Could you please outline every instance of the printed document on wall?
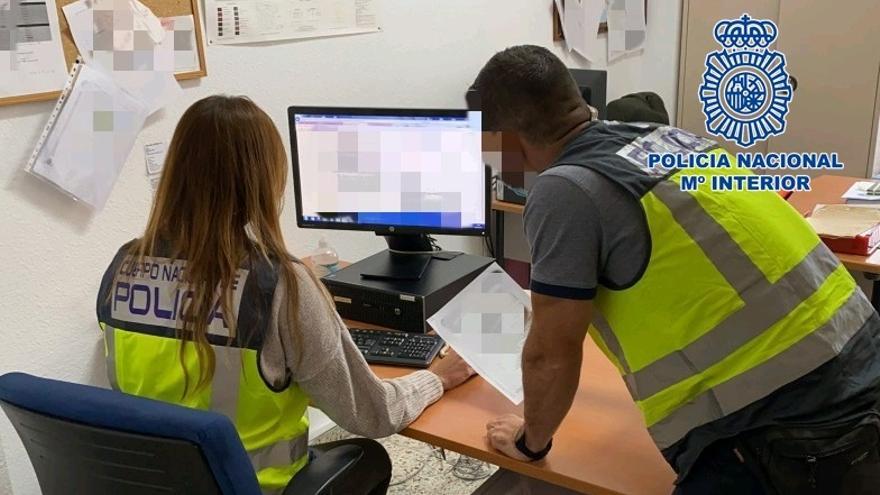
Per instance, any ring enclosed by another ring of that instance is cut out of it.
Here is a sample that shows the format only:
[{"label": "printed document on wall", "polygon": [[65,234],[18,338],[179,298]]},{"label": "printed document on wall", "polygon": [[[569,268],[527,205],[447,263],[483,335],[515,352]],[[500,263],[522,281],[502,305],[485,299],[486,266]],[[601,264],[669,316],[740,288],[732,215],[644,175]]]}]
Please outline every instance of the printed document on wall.
[{"label": "printed document on wall", "polygon": [[30,172],[52,183],[77,199],[99,209],[105,204],[120,171],[131,151],[149,113],[149,107],[123,90],[107,74],[83,64],[58,114],[50,124],[47,137],[37,152]]},{"label": "printed document on wall", "polygon": [[29,94],[58,91],[63,88],[68,72],[68,68],[64,57],[55,0],[0,0],[0,98]]},{"label": "printed document on wall", "polygon": [[531,304],[529,296],[512,278],[497,265],[493,263],[445,306],[427,320],[429,324],[477,373],[515,404],[520,404],[523,400],[522,374],[520,365],[522,350],[531,319]]},{"label": "printed document on wall", "polygon": [[233,44],[354,34],[377,32],[379,28],[377,17],[377,0],[205,0],[206,18],[209,44]]}]

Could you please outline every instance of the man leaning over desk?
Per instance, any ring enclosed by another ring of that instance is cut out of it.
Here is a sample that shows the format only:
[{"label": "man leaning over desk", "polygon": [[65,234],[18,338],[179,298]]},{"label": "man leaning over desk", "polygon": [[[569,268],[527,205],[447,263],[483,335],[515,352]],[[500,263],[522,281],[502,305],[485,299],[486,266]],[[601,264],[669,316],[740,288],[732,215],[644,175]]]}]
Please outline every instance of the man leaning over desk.
[{"label": "man leaning over desk", "polygon": [[504,163],[541,173],[529,194],[524,216],[525,232],[531,250],[533,322],[523,351],[524,419],[512,414],[498,418],[486,425],[491,445],[517,460],[539,460],[551,451],[553,434],[569,410],[578,387],[584,337],[588,332],[620,371],[656,444],[678,474],[676,494],[880,494],[880,319],[852,277],[794,209],[772,192],[714,193],[704,188],[683,192],[677,182],[686,174],[732,173],[718,170],[689,170],[670,174],[647,168],[644,155],[659,141],[681,153],[700,151],[724,153],[715,143],[670,126],[591,121],[590,112],[564,64],[545,48],[519,45],[494,55],[474,82],[481,99],[485,129],[502,133]]}]

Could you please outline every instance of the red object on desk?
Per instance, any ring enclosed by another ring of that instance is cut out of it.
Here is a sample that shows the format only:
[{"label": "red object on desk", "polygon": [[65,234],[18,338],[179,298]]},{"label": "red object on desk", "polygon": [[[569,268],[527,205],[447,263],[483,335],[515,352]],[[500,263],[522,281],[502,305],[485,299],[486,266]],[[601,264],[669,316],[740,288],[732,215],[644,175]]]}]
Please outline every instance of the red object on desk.
[{"label": "red object on desk", "polygon": [[834,252],[867,256],[874,252],[880,244],[880,224],[869,230],[864,233],[854,237],[828,237],[820,235],[820,239]]}]

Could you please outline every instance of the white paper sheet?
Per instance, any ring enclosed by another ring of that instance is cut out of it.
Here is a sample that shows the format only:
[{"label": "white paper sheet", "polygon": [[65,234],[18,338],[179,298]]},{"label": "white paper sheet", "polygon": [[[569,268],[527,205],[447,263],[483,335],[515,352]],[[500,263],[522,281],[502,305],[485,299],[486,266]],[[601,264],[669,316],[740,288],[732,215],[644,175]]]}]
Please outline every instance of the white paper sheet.
[{"label": "white paper sheet", "polygon": [[597,35],[601,17],[606,7],[605,0],[565,0],[564,5],[562,1],[557,0],[557,9],[562,17],[562,25],[566,44],[570,51],[575,51],[591,62],[595,62],[601,60],[601,50],[602,44]]},{"label": "white paper sheet", "polygon": [[377,17],[377,0],[205,0],[206,18],[209,44],[232,44],[307,38],[376,32],[379,28]]},{"label": "white paper sheet", "polygon": [[1,0],[0,5],[0,98],[62,90],[67,77],[68,71],[60,38],[60,31],[55,0],[28,2],[22,6],[22,0]]},{"label": "white paper sheet", "polygon": [[164,142],[146,144],[144,149],[147,174],[152,175],[160,174],[163,168],[167,150],[166,143]]},{"label": "white paper sheet", "polygon": [[505,272],[497,264],[493,263],[453,299],[426,321],[477,373],[515,404],[520,404],[523,400],[522,374],[520,365],[522,349],[531,319],[531,303],[528,294]]},{"label": "white paper sheet", "polygon": [[49,181],[79,200],[99,209],[103,207],[146,119],[149,111],[142,103],[118,87],[107,75],[86,65],[81,68],[79,75],[45,143],[38,153],[31,172]]},{"label": "white paper sheet", "polygon": [[645,5],[644,0],[608,0],[607,20],[608,32],[608,61],[610,62],[627,54],[640,51],[644,46],[646,38]]},{"label": "white paper sheet", "polygon": [[93,7],[84,0],[80,0],[62,7],[74,40],[85,62],[93,68],[104,72],[133,96],[141,100],[152,113],[174,101],[183,93],[174,76],[175,68],[175,46],[173,33],[164,35],[162,43],[156,44],[144,30],[126,22],[119,24],[119,18],[135,19],[143,15],[132,11],[132,4],[127,0],[102,0]]}]

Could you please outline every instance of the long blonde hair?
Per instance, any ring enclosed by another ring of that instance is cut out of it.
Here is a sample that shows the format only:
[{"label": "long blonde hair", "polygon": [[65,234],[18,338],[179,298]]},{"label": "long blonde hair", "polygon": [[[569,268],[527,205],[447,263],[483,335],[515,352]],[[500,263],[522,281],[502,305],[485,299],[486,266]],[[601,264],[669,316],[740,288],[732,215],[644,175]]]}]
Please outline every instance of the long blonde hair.
[{"label": "long blonde hair", "polygon": [[[232,299],[234,281],[241,264],[251,256],[278,263],[280,279],[284,281],[288,291],[287,310],[292,316],[297,295],[296,278],[292,264],[295,260],[286,249],[280,224],[288,163],[280,135],[269,116],[246,97],[218,96],[206,97],[192,105],[181,117],[170,143],[162,175],[144,234],[129,246],[128,254],[139,260],[160,254],[157,250],[161,245],[161,256],[186,260],[185,283],[192,294],[177,329],[178,337],[185,342],[180,349],[180,363],[184,370],[184,397],[190,391],[196,392],[212,382],[215,365],[215,354],[207,338],[209,325],[218,297],[223,319],[232,339],[237,331]],[[188,341],[195,343],[199,374],[192,390],[185,362]]]}]

